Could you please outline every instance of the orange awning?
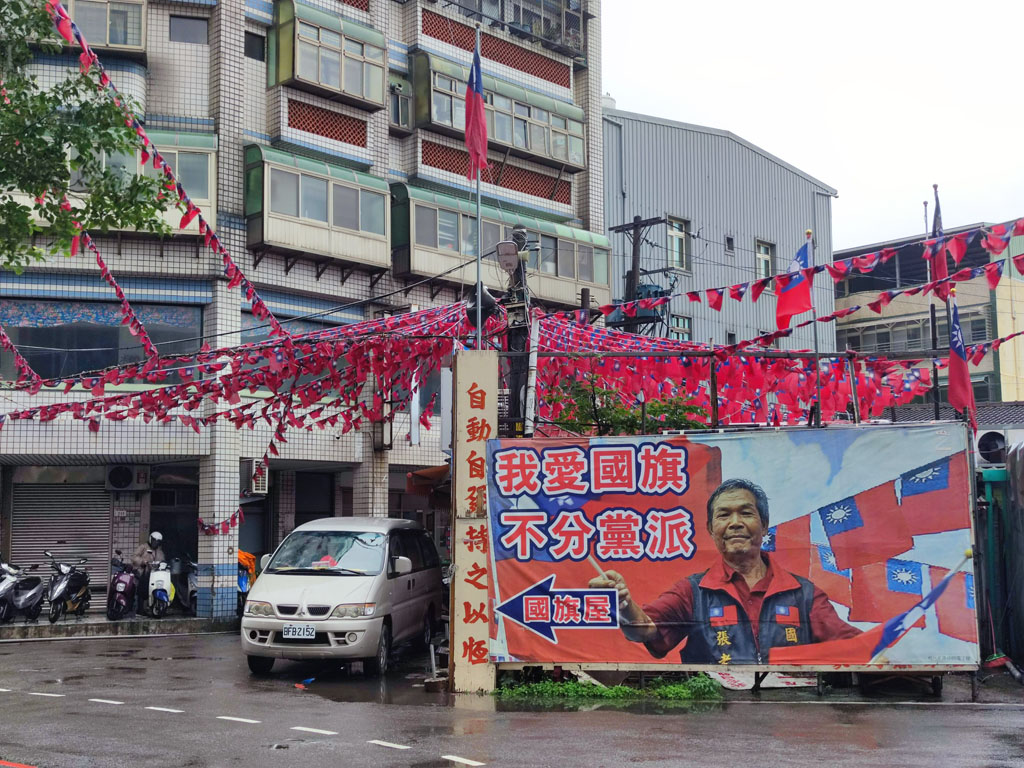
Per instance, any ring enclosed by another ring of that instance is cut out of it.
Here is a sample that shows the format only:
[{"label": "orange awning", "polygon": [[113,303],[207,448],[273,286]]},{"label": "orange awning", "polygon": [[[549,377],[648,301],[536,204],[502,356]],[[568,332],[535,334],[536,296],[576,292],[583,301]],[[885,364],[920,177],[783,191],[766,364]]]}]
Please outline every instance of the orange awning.
[{"label": "orange awning", "polygon": [[438,466],[424,468],[407,473],[406,492],[411,494],[428,496],[440,486],[447,482],[450,476],[450,466],[447,464]]}]

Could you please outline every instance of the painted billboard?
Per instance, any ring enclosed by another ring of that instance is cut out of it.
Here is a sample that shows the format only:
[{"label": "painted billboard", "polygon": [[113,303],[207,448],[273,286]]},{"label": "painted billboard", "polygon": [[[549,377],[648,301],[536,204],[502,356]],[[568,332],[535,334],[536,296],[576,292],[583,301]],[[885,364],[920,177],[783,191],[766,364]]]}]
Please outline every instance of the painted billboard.
[{"label": "painted billboard", "polygon": [[971,667],[979,662],[974,592],[967,429],[958,423],[937,425],[842,427],[614,438],[488,440],[487,493],[494,616],[490,644],[491,661],[701,666],[762,664],[816,667],[893,665]]}]

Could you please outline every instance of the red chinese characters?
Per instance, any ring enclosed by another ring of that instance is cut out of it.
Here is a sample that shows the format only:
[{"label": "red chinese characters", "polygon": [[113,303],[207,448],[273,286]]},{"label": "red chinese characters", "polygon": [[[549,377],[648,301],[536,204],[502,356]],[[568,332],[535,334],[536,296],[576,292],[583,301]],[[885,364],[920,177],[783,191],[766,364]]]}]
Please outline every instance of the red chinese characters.
[{"label": "red chinese characters", "polygon": [[583,621],[586,623],[607,623],[611,622],[611,605],[609,595],[585,595],[583,599]]},{"label": "red chinese characters", "polygon": [[509,449],[496,452],[494,456],[494,481],[500,494],[504,496],[515,496],[523,494],[534,495],[538,493],[541,487],[540,474],[540,461],[536,453],[529,449]]},{"label": "red chinese characters", "polygon": [[482,623],[487,623],[488,619],[486,607],[486,603],[480,602],[478,608],[474,608],[470,602],[464,600],[463,605],[464,613],[463,624]]},{"label": "red chinese characters", "polygon": [[532,556],[532,547],[543,547],[548,543],[548,538],[542,527],[547,523],[547,514],[539,510],[534,511],[510,511],[502,512],[500,518],[502,526],[511,529],[501,537],[501,544],[506,548],[513,549],[518,560],[529,560]]},{"label": "red chinese characters", "polygon": [[595,520],[599,534],[596,552],[598,557],[604,559],[640,559],[644,553],[644,546],[641,539],[641,529],[643,525],[643,518],[634,510],[607,510],[598,515]]},{"label": "red chinese characters", "polygon": [[468,476],[473,479],[485,479],[485,460],[483,456],[477,454],[475,450],[472,450],[466,460],[468,472]]},{"label": "red chinese characters", "polygon": [[662,443],[656,447],[646,443],[639,451],[640,475],[638,486],[643,493],[662,494],[667,492],[684,493],[688,488],[688,478],[686,471],[687,454],[685,449]]},{"label": "red chinese characters", "polygon": [[631,493],[637,491],[636,464],[636,454],[634,446],[604,446],[592,448],[590,452],[591,468],[591,485],[593,493]]},{"label": "red chinese characters", "polygon": [[486,391],[480,387],[476,382],[472,382],[467,392],[470,408],[474,410],[482,410],[486,408]]},{"label": "red chinese characters", "polygon": [[488,587],[486,579],[489,571],[478,563],[474,562],[472,566],[466,573],[466,577],[463,581],[480,590],[486,591]]},{"label": "red chinese characters", "polygon": [[588,468],[585,451],[576,447],[558,449],[548,449],[543,452],[541,467],[543,475],[542,491],[547,495],[570,494],[588,494],[589,488],[583,477]]},{"label": "red chinese characters", "polygon": [[692,516],[684,508],[670,511],[651,511],[646,515],[645,529],[649,534],[646,544],[646,554],[653,559],[667,559],[676,557],[691,558],[694,552]]},{"label": "red chinese characters", "polygon": [[580,610],[582,601],[578,598],[571,595],[555,595],[552,600],[552,622],[556,624],[565,624],[578,623],[582,621],[582,616]]},{"label": "red chinese characters", "polygon": [[492,428],[486,419],[473,417],[468,420],[466,425],[468,442],[483,442],[490,438],[492,433]]},{"label": "red chinese characters", "polygon": [[548,531],[553,543],[550,549],[550,555],[558,561],[567,557],[574,560],[582,560],[588,555],[590,547],[590,540],[596,531],[596,527],[588,521],[581,510],[562,510],[550,526]]},{"label": "red chinese characters", "polygon": [[534,595],[530,596],[524,596],[523,600],[524,620],[528,622],[549,622],[551,619],[550,602],[550,597],[545,595]]},{"label": "red chinese characters", "polygon": [[487,643],[485,639],[476,639],[471,636],[466,640],[462,642],[462,658],[466,660],[472,665],[486,663],[488,659]]},{"label": "red chinese characters", "polygon": [[465,542],[469,552],[478,551],[482,553],[487,553],[489,549],[489,541],[486,527],[482,524],[479,526],[469,526]]}]

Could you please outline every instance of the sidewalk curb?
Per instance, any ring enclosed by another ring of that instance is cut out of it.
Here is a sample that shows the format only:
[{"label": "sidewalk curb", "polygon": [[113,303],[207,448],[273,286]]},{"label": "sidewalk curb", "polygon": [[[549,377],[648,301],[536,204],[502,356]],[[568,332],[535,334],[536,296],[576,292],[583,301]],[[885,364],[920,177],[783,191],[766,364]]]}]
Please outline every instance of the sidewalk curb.
[{"label": "sidewalk curb", "polygon": [[240,620],[235,617],[221,619],[208,619],[186,618],[156,620],[147,618],[129,619],[115,622],[103,621],[64,622],[56,624],[37,623],[31,624],[10,624],[0,627],[0,644],[14,642],[35,642],[51,640],[84,639],[106,639],[150,637],[163,637],[177,635],[218,634],[238,632]]}]

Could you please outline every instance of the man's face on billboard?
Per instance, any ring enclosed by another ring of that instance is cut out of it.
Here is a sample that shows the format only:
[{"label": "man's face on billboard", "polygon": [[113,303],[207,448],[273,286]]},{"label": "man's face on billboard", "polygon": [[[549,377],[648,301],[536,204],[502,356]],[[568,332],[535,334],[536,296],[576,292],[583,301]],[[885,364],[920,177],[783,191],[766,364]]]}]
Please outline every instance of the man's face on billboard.
[{"label": "man's face on billboard", "polygon": [[717,548],[724,555],[739,555],[760,550],[764,533],[754,494],[744,489],[735,489],[724,492],[716,498],[713,505],[710,531]]}]

